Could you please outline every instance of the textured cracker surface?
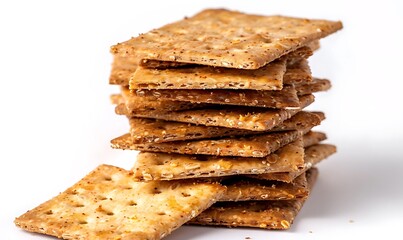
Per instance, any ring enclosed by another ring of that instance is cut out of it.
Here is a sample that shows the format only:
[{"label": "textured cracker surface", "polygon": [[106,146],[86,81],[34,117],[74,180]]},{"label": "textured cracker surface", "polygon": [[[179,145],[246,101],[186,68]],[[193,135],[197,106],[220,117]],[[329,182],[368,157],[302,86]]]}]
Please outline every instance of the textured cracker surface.
[{"label": "textured cracker surface", "polygon": [[[295,218],[304,204],[305,199],[299,199],[295,200],[265,201],[230,202],[218,202],[189,222],[191,224],[220,226],[231,227],[248,227],[268,229],[289,229]],[[317,169],[312,169],[307,174],[308,184],[310,190],[313,186],[317,178],[318,173]]]},{"label": "textured cracker surface", "polygon": [[316,144],[305,148],[305,153],[304,160],[305,162],[302,168],[301,168],[296,171],[285,172],[267,173],[269,174],[251,175],[251,177],[268,180],[274,180],[286,182],[292,182],[295,178],[315,165],[321,161],[327,158],[336,152],[336,148],[334,145],[326,144]]},{"label": "textured cracker surface", "polygon": [[[299,101],[295,87],[291,85],[289,86],[285,86],[282,90],[276,91],[272,91],[240,90],[224,90],[220,89],[208,90],[191,89],[193,90],[175,89],[169,90],[165,89],[159,90],[136,90],[136,96],[153,98],[156,100],[161,100],[182,101],[196,103],[205,103],[230,105],[262,107],[275,108],[299,108]],[[303,95],[309,94],[307,92]]]},{"label": "textured cracker surface", "polygon": [[[217,127],[211,127],[200,125],[196,125],[178,122],[167,121],[155,119],[137,118],[130,118],[130,131],[133,143],[168,142],[183,140],[201,139],[205,139],[218,137],[241,136],[256,134],[256,132],[254,131]],[[320,124],[320,122],[324,119],[324,115],[318,115],[318,112],[311,113],[304,111],[299,112],[289,119],[269,130],[269,132],[279,131],[300,130],[313,127]]]},{"label": "textured cracker surface", "polygon": [[287,53],[307,44],[312,41],[322,38],[342,28],[341,22],[337,22],[322,20],[312,20],[279,16],[259,16],[221,9],[207,9],[192,17],[159,28],[111,47],[112,54],[123,56],[140,55],[145,59],[184,62],[222,67],[249,69],[257,69]]},{"label": "textured cracker surface", "polygon": [[291,200],[305,198],[309,195],[309,191],[305,174],[300,174],[292,183],[288,183],[275,181],[254,179],[243,176],[235,176],[229,179],[226,179],[220,183],[227,187],[226,193],[221,197],[219,201],[240,201],[263,200]]},{"label": "textured cracker surface", "polygon": [[203,155],[190,155],[174,154],[158,153],[140,152],[133,167],[134,177],[139,180],[143,180],[147,181],[154,180],[163,180],[180,179],[204,177],[216,177],[243,174],[259,174],[273,172],[295,171],[304,165],[304,151],[302,137],[296,141],[285,146],[264,158],[246,157],[222,157]]},{"label": "textured cracker surface", "polygon": [[135,182],[130,172],[123,169],[107,165],[101,165],[77,183],[59,195],[22,215],[15,220],[16,225],[28,231],[46,234],[66,239],[159,239],[166,235],[213,204],[224,193],[225,188],[217,184],[184,182]]},{"label": "textured cracker surface", "polygon": [[138,67],[130,79],[130,89],[244,89],[267,90],[281,90],[283,86],[283,79],[286,69],[286,59],[280,59],[255,70],[248,70],[225,68],[220,68],[201,66],[175,68],[159,69],[151,69],[142,67]]},{"label": "textured cracker surface", "polygon": [[205,108],[194,110],[187,110],[164,113],[152,112],[148,112],[128,113],[126,108],[124,106],[118,105],[115,110],[117,114],[126,115],[130,117],[139,117],[159,119],[170,121],[174,121],[209,126],[214,126],[249,130],[256,131],[267,131],[280,124],[285,120],[294,115],[305,107],[311,104],[314,100],[314,95],[305,95],[300,97],[300,109],[288,109],[290,110],[280,109],[254,108],[250,107],[237,107],[227,106],[223,107],[217,106],[213,108]]},{"label": "textured cracker surface", "polygon": [[276,132],[244,137],[235,137],[216,139],[197,140],[189,141],[180,141],[164,143],[154,143],[134,144],[130,134],[126,134],[111,141],[112,147],[118,149],[126,149],[150,152],[178,153],[181,154],[197,154],[221,156],[257,157],[264,157],[270,154],[285,145],[296,140],[301,134],[297,131],[285,131],[283,132]]}]

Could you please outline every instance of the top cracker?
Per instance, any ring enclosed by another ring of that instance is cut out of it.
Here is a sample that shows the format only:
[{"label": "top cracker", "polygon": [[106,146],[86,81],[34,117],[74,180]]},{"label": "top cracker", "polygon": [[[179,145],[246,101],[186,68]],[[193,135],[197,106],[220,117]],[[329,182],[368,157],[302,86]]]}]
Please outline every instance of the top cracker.
[{"label": "top cracker", "polygon": [[341,22],[295,18],[280,16],[264,16],[245,14],[240,12],[221,9],[207,9],[190,18],[186,18],[182,20],[151,31],[111,47],[111,52],[116,55],[125,56],[137,56],[144,59],[189,63],[222,67],[245,69],[257,69],[278,58],[292,51],[313,41],[324,37],[342,28]]}]

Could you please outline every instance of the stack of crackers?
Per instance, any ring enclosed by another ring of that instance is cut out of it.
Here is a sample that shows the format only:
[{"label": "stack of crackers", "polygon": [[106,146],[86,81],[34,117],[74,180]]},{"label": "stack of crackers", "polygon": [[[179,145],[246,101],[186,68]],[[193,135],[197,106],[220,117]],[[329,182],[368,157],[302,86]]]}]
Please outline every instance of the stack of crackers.
[{"label": "stack of crackers", "polygon": [[343,28],[340,22],[303,19],[278,16],[258,16],[220,9],[209,9],[196,15],[151,31],[111,47],[114,58],[110,80],[111,84],[121,85],[121,93],[111,96],[117,114],[128,116],[130,126],[129,132],[111,141],[113,148],[140,151],[131,171],[107,165],[100,166],[75,185],[56,197],[16,219],[16,224],[26,230],[48,234],[67,239],[160,239],[181,225],[188,224],[275,229],[288,229],[309,195],[318,174],[316,164],[337,151],[334,145],[320,143],[327,138],[324,133],[311,130],[326,118],[323,112],[306,111],[305,108],[314,102],[314,93],[327,90],[331,87],[330,81],[312,77],[307,59],[319,48],[319,40]]}]

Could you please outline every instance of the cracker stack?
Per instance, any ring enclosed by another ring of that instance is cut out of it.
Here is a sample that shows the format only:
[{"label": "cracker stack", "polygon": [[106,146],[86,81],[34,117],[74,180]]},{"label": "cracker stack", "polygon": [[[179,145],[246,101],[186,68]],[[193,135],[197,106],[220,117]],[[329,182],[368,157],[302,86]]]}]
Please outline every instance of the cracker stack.
[{"label": "cracker stack", "polygon": [[320,39],[342,28],[341,22],[302,19],[278,16],[259,16],[219,9],[203,11],[194,16],[149,32],[112,47],[114,58],[110,80],[111,84],[121,85],[121,93],[111,96],[117,114],[128,116],[130,126],[130,132],[111,140],[113,149],[140,150],[131,172],[111,166],[101,165],[78,183],[60,195],[16,219],[17,225],[29,231],[40,232],[68,239],[90,238],[117,239],[159,239],[186,222],[190,224],[237,227],[252,227],[270,229],[288,229],[307,198],[319,172],[312,166],[337,151],[334,145],[319,143],[327,138],[324,133],[310,130],[326,118],[322,112],[311,112],[303,110],[314,101],[313,93],[328,90],[331,86],[330,81],[312,77],[307,59],[318,48]]},{"label": "cracker stack", "polygon": [[201,179],[218,181],[228,189],[225,195],[214,205],[192,220],[190,224],[255,227],[273,229],[288,229],[307,197],[311,186],[316,178],[317,170],[311,167],[335,152],[335,146],[319,143],[327,138],[324,133],[310,131],[325,118],[323,112],[310,112],[302,110],[314,101],[313,93],[327,90],[331,87],[330,80],[313,78],[307,60],[319,46],[320,39],[342,28],[341,23],[321,20],[312,20],[275,16],[265,17],[224,10],[205,10],[197,15],[152,31],[111,47],[115,57],[109,83],[122,85],[121,94],[113,96],[117,114],[129,116],[130,132],[111,141],[114,149],[141,150],[132,170],[137,181],[165,181],[185,179]]}]

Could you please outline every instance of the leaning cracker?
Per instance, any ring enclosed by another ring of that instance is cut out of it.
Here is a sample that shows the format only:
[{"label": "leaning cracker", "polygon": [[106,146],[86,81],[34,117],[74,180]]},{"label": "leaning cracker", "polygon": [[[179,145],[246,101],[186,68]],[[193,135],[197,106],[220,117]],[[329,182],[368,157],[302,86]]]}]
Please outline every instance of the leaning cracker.
[{"label": "leaning cracker", "polygon": [[281,90],[283,86],[283,77],[286,70],[286,59],[279,59],[261,68],[254,70],[247,70],[228,68],[217,68],[206,66],[198,66],[177,68],[155,69],[145,68],[141,66],[136,69],[129,82],[130,89],[244,89],[267,90]]},{"label": "leaning cracker", "polygon": [[213,177],[227,176],[241,174],[259,174],[273,172],[295,171],[304,164],[304,151],[302,138],[281,148],[275,152],[263,158],[245,157],[222,157],[203,155],[192,155],[174,154],[158,153],[140,152],[133,167],[134,177],[139,181],[184,179],[188,178]]},{"label": "leaning cracker", "polygon": [[263,200],[287,200],[302,199],[307,197],[309,193],[309,190],[307,186],[307,182],[305,174],[300,174],[292,183],[288,183],[275,181],[261,180],[247,177],[243,176],[235,176],[229,179],[226,179],[220,182],[223,185],[227,187],[227,191],[218,201],[240,201]]},{"label": "leaning cracker", "polygon": [[295,89],[296,89],[298,95],[303,95],[310,94],[315,92],[326,91],[330,89],[331,87],[331,83],[329,80],[325,79],[314,78],[311,82],[305,82],[298,84],[295,85]]},{"label": "leaning cracker", "polygon": [[[295,218],[305,202],[305,199],[298,199],[296,200],[270,201],[258,201],[236,202],[218,202],[189,222],[189,224],[208,225],[231,227],[248,227],[270,229],[289,229]],[[317,169],[311,169],[307,175],[308,184],[311,190],[317,178],[318,173]]]},{"label": "leaning cracker", "polygon": [[130,172],[117,167],[106,165],[101,165],[77,183],[59,195],[22,215],[15,220],[16,225],[28,231],[46,234],[66,239],[159,239],[165,236],[195,216],[215,202],[224,192],[225,188],[217,184],[207,183],[177,182],[135,182]]},{"label": "leaning cracker", "polygon": [[145,59],[182,62],[221,67],[248,69],[257,69],[290,52],[313,41],[324,37],[342,28],[341,22],[337,22],[322,20],[312,20],[279,16],[260,16],[222,9],[207,9],[192,17],[167,25],[111,47],[111,53],[121,56],[140,55]]},{"label": "leaning cracker", "polygon": [[139,117],[159,119],[170,121],[174,121],[209,126],[227,127],[230,128],[243,129],[255,131],[267,131],[294,115],[302,109],[310,104],[315,100],[313,95],[300,96],[300,109],[288,109],[290,110],[280,109],[254,108],[248,107],[233,107],[227,106],[223,107],[219,106],[194,110],[188,110],[164,113],[148,112],[129,113],[125,108],[120,105],[117,106],[115,110],[117,114],[126,115],[130,117]]},{"label": "leaning cracker", "polygon": [[334,145],[326,144],[317,144],[312,146],[305,148],[304,166],[296,171],[271,173],[258,175],[250,175],[250,177],[268,180],[273,180],[287,182],[291,182],[297,177],[301,174],[309,169],[321,161],[327,158],[336,152],[336,148]]},{"label": "leaning cracker", "polygon": [[221,156],[255,157],[264,157],[270,154],[285,145],[296,140],[301,134],[297,131],[286,131],[241,137],[233,137],[216,139],[212,139],[188,141],[182,141],[163,143],[140,143],[134,144],[130,134],[126,134],[112,140],[111,142],[112,148],[127,150],[136,150],[148,152],[161,152],[168,153],[191,154],[199,154]]},{"label": "leaning cracker", "polygon": [[156,100],[162,100],[181,101],[195,103],[205,103],[244,106],[261,107],[274,108],[299,108],[299,100],[294,85],[284,86],[283,90],[277,91],[268,91],[246,90],[228,90],[218,89],[204,90],[194,89],[190,90],[180,89],[154,89],[150,90],[140,89],[135,92],[137,96],[153,98]]},{"label": "leaning cracker", "polygon": [[[196,125],[178,122],[167,121],[155,119],[137,118],[130,118],[130,135],[131,133],[133,143],[153,143],[168,142],[185,140],[206,139],[218,137],[241,136],[256,134],[255,131],[217,127],[211,127],[200,125]],[[268,132],[282,131],[297,130],[301,130],[319,125],[324,118],[324,114],[317,112],[309,112],[301,111],[270,130]]]}]

